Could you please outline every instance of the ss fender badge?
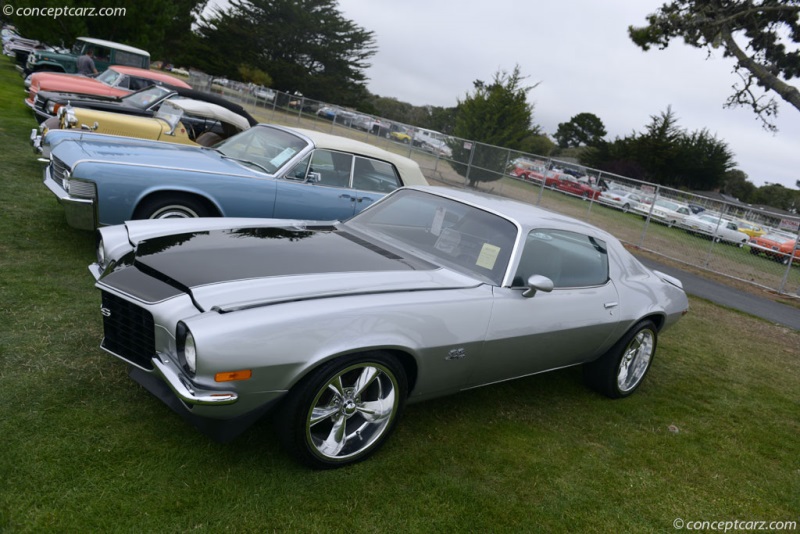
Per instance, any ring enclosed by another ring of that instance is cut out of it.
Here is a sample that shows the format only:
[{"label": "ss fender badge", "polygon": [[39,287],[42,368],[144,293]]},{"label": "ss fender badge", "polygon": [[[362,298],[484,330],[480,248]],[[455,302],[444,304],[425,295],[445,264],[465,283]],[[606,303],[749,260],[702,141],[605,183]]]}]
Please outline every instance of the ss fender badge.
[{"label": "ss fender badge", "polygon": [[105,317],[110,317],[111,315],[111,310],[107,308],[103,307],[101,307],[100,310],[101,314]]},{"label": "ss fender badge", "polygon": [[446,360],[458,360],[463,359],[466,355],[465,348],[457,348],[449,351]]}]

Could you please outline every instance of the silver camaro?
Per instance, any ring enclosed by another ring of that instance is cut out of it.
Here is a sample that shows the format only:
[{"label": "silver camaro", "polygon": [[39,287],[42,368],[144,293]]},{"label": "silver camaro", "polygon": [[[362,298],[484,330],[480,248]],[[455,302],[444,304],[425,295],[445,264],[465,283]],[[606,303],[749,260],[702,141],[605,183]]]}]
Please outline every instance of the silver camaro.
[{"label": "silver camaro", "polygon": [[270,409],[274,410],[279,436],[289,452],[313,468],[331,468],[354,463],[371,455],[390,435],[406,402],[420,401],[476,387],[580,364],[588,385],[611,398],[627,397],[640,386],[655,354],[658,336],[689,310],[687,298],[678,279],[644,268],[613,236],[588,224],[514,201],[476,193],[430,187],[401,188],[346,222],[218,218],[135,221],[99,230],[98,261],[90,267],[102,294],[103,348],[129,364],[130,376],[201,430],[220,440],[230,440]]}]

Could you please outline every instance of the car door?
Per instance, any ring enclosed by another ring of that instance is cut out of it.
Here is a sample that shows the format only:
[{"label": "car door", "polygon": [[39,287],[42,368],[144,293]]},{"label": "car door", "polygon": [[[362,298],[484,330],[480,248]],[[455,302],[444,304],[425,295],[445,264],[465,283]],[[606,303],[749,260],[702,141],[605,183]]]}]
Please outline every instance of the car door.
[{"label": "car door", "polygon": [[274,217],[319,220],[345,220],[355,215],[358,196],[357,192],[350,187],[354,155],[341,152],[317,149],[292,168],[277,184],[277,193],[274,213]]},{"label": "car door", "polygon": [[[494,292],[494,305],[481,358],[471,370],[470,385],[485,384],[581,363],[598,357],[611,345],[620,326],[618,293],[608,274],[608,258],[603,241],[577,233],[542,229],[529,233],[511,287],[495,287]],[[554,290],[548,293],[540,291],[530,298],[523,296],[527,279],[536,273],[553,280]]]}]

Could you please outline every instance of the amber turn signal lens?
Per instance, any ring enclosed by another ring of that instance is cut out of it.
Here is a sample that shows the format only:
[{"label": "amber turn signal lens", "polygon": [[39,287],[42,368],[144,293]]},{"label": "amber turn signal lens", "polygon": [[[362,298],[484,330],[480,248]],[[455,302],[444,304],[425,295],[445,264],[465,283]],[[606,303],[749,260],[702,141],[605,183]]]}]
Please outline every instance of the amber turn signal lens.
[{"label": "amber turn signal lens", "polygon": [[237,371],[216,373],[215,378],[215,382],[223,382],[234,381],[247,380],[251,378],[252,374],[252,370],[241,370]]}]

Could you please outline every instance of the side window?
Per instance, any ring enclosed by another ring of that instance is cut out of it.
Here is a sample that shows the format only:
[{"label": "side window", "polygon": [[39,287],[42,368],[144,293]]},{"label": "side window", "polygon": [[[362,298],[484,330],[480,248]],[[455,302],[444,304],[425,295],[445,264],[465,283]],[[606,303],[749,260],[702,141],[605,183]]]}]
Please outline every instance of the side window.
[{"label": "side window", "polygon": [[109,62],[111,58],[111,50],[106,47],[96,45],[92,45],[94,52],[94,60],[101,62]]},{"label": "side window", "polygon": [[606,244],[601,240],[584,235],[566,231],[541,229],[530,232],[527,238],[516,274],[512,282],[515,287],[524,287],[531,275],[541,275],[551,279],[556,288],[603,286],[608,280],[608,261]]},{"label": "side window", "polygon": [[147,66],[144,61],[145,58],[139,55],[124,51],[120,50],[116,50],[114,53],[114,60],[115,64],[126,65],[135,67],[146,68]]},{"label": "side window", "polygon": [[316,150],[313,154],[309,171],[319,173],[320,176],[319,185],[346,188],[350,186],[350,179],[353,163],[353,155],[344,153],[324,150]]},{"label": "side window", "polygon": [[738,228],[736,224],[734,223],[728,223],[727,226],[727,228],[733,230],[737,230],[738,232]]},{"label": "side window", "polygon": [[391,164],[384,162],[356,156],[355,160],[353,176],[353,188],[361,190],[385,193],[390,192],[402,186],[402,184],[395,169]]},{"label": "side window", "polygon": [[128,89],[130,85],[130,80],[129,76],[125,75],[120,75],[116,81],[115,86],[121,88]]},{"label": "side window", "polygon": [[135,91],[157,84],[157,82],[149,79],[137,77],[130,77],[129,80],[128,88]]},{"label": "side window", "polygon": [[294,180],[301,181],[305,180],[311,158],[311,153],[294,166],[293,168],[289,170],[285,176],[286,180]]}]

